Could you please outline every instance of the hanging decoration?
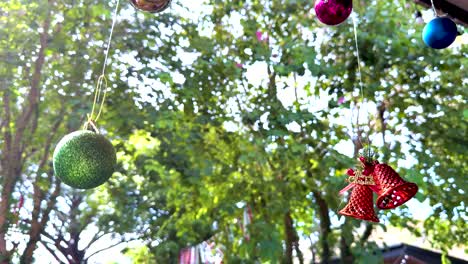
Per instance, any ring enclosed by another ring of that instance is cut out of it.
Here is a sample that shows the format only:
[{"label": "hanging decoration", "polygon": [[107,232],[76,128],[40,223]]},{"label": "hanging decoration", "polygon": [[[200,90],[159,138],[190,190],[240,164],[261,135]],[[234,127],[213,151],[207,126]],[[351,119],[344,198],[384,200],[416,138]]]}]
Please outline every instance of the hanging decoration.
[{"label": "hanging decoration", "polygon": [[379,209],[392,209],[403,204],[410,199],[416,194],[418,190],[418,186],[414,183],[404,181],[400,176],[393,168],[386,164],[380,164],[376,161],[377,164],[373,166],[373,179],[375,182],[377,188],[376,189],[378,196],[376,204]]},{"label": "hanging decoration", "polygon": [[349,201],[347,205],[343,209],[339,211],[340,214],[351,217],[363,220],[374,222],[379,222],[379,220],[375,213],[373,206],[373,192],[369,187],[365,185],[361,185],[357,184],[351,193]]},{"label": "hanging decoration", "polygon": [[352,188],[352,191],[347,205],[343,209],[338,212],[341,214],[363,220],[375,222],[379,222],[379,220],[375,213],[373,205],[373,193],[371,188],[375,183],[371,174],[373,173],[373,163],[372,159],[361,156],[359,159],[360,163],[356,170],[350,169],[347,172],[349,185],[340,191],[340,195]]},{"label": "hanging decoration", "polygon": [[[359,158],[360,163],[360,168],[355,170],[349,169],[347,173],[350,177],[348,179],[349,185],[340,191],[340,195],[348,190],[353,189],[348,203],[343,209],[339,211],[340,214],[368,221],[379,222],[379,220],[375,214],[373,206],[373,192],[377,193],[377,199],[376,204],[379,209],[393,209],[405,203],[417,194],[418,187],[415,183],[407,182],[401,178],[397,172],[393,168],[386,164],[380,164],[371,154]],[[367,153],[371,153],[368,149]]]},{"label": "hanging decoration", "polygon": [[[368,146],[359,158],[359,163],[354,170],[349,168],[347,172],[349,185],[343,189],[338,193],[343,194],[352,188],[352,191],[348,203],[339,213],[343,215],[363,220],[374,222],[380,222],[375,213],[373,203],[373,192],[376,192],[378,196],[376,204],[379,209],[392,209],[403,204],[413,197],[417,193],[418,189],[416,184],[404,181],[393,168],[386,164],[380,164],[371,150],[370,147],[369,133],[367,139]],[[353,17],[353,26],[358,67],[360,92],[363,103],[364,100],[360,60],[357,36],[357,28],[355,19]]]},{"label": "hanging decoration", "polygon": [[435,7],[433,1],[431,0],[432,7],[434,12],[435,18],[430,21],[424,28],[422,34],[422,38],[425,44],[429,47],[436,49],[443,49],[449,47],[455,40],[458,34],[457,26],[450,18],[446,17],[440,17],[437,12]]},{"label": "hanging decoration", "polygon": [[55,149],[53,156],[53,162],[55,175],[60,178],[62,182],[74,188],[83,189],[87,189],[96,187],[107,181],[113,173],[116,163],[116,153],[110,141],[96,131],[80,130],[71,133],[62,138]]},{"label": "hanging decoration", "polygon": [[426,45],[434,49],[443,49],[449,47],[455,40],[458,34],[457,28],[455,23],[451,19],[447,17],[437,17],[432,20],[424,27],[422,35],[423,40]]},{"label": "hanging decoration", "polygon": [[74,188],[81,189],[88,189],[97,187],[107,181],[113,174],[116,164],[116,153],[114,148],[110,141],[100,134],[96,124],[103,110],[107,91],[107,81],[105,77],[105,73],[112,36],[116,21],[119,5],[119,0],[117,0],[113,16],[113,20],[105,54],[102,72],[98,79],[94,95],[94,99],[92,109],[82,130],[72,132],[61,139],[54,150],[53,159],[54,174],[66,184]]},{"label": "hanging decoration", "polygon": [[168,8],[171,2],[171,0],[130,0],[130,3],[137,9],[148,12],[153,13],[159,13],[163,11]]},{"label": "hanging decoration", "polygon": [[314,7],[317,18],[323,23],[327,25],[337,25],[341,23],[347,19],[351,13],[353,8],[352,0],[317,0]]}]

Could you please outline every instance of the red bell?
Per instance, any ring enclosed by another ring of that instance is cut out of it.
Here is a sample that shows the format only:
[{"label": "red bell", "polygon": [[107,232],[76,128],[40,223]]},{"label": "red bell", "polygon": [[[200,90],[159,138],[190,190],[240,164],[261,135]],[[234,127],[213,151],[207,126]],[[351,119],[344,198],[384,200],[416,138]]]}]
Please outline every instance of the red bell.
[{"label": "red bell", "polygon": [[368,186],[356,184],[353,189],[351,193],[350,198],[347,205],[343,209],[339,211],[340,214],[368,221],[379,222],[379,220],[375,214],[373,206],[373,192]]},{"label": "red bell", "polygon": [[387,164],[376,164],[374,168],[373,175],[374,183],[375,181],[378,196],[376,204],[378,208],[383,209],[392,209],[403,204],[414,196],[418,192],[418,187],[415,183],[407,182],[401,178],[397,172]]}]

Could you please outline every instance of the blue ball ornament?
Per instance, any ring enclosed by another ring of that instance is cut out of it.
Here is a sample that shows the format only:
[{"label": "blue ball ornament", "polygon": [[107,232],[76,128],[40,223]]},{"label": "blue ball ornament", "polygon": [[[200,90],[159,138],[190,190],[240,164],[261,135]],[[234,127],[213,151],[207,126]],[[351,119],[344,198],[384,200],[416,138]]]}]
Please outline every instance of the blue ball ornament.
[{"label": "blue ball ornament", "polygon": [[436,49],[443,49],[451,45],[455,40],[458,34],[456,25],[451,19],[444,17],[437,17],[429,22],[423,29],[422,37],[425,44],[430,47]]}]

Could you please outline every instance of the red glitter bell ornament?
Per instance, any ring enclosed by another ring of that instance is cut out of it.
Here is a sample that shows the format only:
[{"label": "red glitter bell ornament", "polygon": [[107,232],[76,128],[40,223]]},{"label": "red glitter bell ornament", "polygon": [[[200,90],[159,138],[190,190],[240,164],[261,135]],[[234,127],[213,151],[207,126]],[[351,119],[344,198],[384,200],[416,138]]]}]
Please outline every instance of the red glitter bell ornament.
[{"label": "red glitter bell ornament", "polygon": [[130,0],[131,4],[136,8],[140,10],[145,11],[152,13],[158,13],[163,11],[168,8],[171,2],[171,0]]},{"label": "red glitter bell ornament", "polygon": [[361,156],[359,159],[361,163],[361,169],[356,170],[350,169],[346,172],[349,177],[348,180],[350,184],[338,193],[342,194],[351,188],[352,190],[348,203],[339,213],[343,215],[363,220],[374,222],[379,222],[379,220],[375,213],[373,205],[373,192],[374,182],[372,177],[374,162]]},{"label": "red glitter bell ornament", "polygon": [[403,204],[413,197],[418,191],[418,187],[415,183],[407,182],[400,177],[400,176],[393,168],[386,164],[375,164],[373,170],[373,178],[376,185],[375,191],[377,192],[378,196],[376,203],[377,207],[381,209],[392,209]]},{"label": "red glitter bell ornament", "polygon": [[339,211],[340,214],[351,217],[363,220],[374,222],[379,222],[379,220],[375,213],[373,205],[373,192],[368,186],[364,185],[356,184],[353,189],[351,193],[350,198],[347,205],[343,209]]},{"label": "red glitter bell ornament", "polygon": [[317,0],[314,7],[317,18],[323,23],[327,25],[337,25],[341,23],[347,19],[351,13],[353,5],[352,4],[352,0]]}]

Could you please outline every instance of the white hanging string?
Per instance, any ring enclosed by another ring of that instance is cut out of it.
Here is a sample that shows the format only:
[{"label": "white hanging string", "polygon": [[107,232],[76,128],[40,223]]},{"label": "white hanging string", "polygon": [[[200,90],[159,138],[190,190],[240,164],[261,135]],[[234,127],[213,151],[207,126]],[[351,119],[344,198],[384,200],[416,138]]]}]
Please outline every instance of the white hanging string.
[{"label": "white hanging string", "polygon": [[438,17],[438,14],[434,4],[433,0],[431,0],[431,5],[434,12],[435,17]]},{"label": "white hanging string", "polygon": [[109,51],[110,49],[111,41],[113,34],[114,29],[118,15],[118,11],[120,0],[117,0],[116,6],[114,11],[112,24],[110,33],[109,37],[105,54],[105,58],[103,67],[101,76],[102,74],[104,76],[107,63]]},{"label": "white hanging string", "polygon": [[[101,74],[98,79],[97,84],[95,90],[94,99],[92,109],[90,114],[88,114],[88,121],[85,125],[85,130],[89,124],[94,125],[93,123],[98,120],[102,112],[107,92],[107,80],[105,76],[105,73],[109,54],[111,42],[113,34],[114,29],[118,15],[118,11],[120,0],[117,0],[113,15],[113,19],[111,28],[105,52],[105,57]],[[94,118],[95,110],[99,101],[100,103],[99,110]],[[104,88],[102,87],[104,83]],[[102,93],[102,98],[100,97]]]},{"label": "white hanging string", "polygon": [[358,45],[357,32],[357,25],[354,16],[352,18],[353,24],[354,36],[356,52],[358,68],[359,81],[360,93],[361,97],[361,101],[364,102],[363,87],[362,77],[361,74],[360,57]]},{"label": "white hanging string", "polygon": [[[350,16],[352,17],[354,34],[355,45],[356,51],[356,55],[358,67],[358,72],[359,84],[361,99],[361,104],[364,104],[364,100],[363,85],[361,69],[361,63],[359,49],[358,45],[357,26],[356,18],[354,16]],[[368,147],[370,147],[370,139],[369,141],[370,127],[367,135],[367,139]],[[369,110],[367,106],[366,108],[367,118],[370,118]],[[358,112],[358,121],[359,119],[359,110],[360,106],[358,105],[357,104]],[[358,139],[362,146],[361,138],[358,134]],[[358,126],[358,133],[359,131],[359,124],[357,124]]]}]

